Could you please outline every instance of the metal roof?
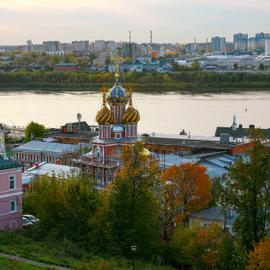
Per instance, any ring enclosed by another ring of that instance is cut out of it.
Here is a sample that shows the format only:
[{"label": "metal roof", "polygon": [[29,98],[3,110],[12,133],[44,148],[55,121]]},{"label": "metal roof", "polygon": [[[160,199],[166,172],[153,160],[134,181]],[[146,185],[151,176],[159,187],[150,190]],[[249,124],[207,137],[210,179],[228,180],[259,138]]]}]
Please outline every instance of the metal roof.
[{"label": "metal roof", "polygon": [[18,152],[46,152],[62,154],[65,153],[73,152],[79,149],[79,145],[69,144],[65,144],[52,142],[36,141],[31,141],[27,143],[15,148],[13,151]]},{"label": "metal roof", "polygon": [[1,155],[0,158],[0,170],[4,170],[8,169],[15,168],[23,167],[24,166],[20,164],[9,159],[4,159]]}]

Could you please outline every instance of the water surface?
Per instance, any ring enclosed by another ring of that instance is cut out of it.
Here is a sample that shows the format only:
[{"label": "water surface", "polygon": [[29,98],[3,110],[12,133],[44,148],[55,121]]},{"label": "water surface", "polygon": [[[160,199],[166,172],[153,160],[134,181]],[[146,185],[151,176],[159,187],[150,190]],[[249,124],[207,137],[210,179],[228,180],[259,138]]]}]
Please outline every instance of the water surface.
[{"label": "water surface", "polygon": [[[231,125],[234,113],[237,117],[237,122],[247,126],[251,124],[264,128],[270,128],[270,92],[241,92],[241,93],[207,94],[195,94],[197,95],[175,93],[163,94],[150,94],[134,93],[134,104],[141,114],[141,120],[139,124],[139,133],[150,132],[173,134],[178,134],[182,128],[194,135],[205,135],[210,136],[214,134],[216,126],[227,126]],[[96,124],[95,119],[96,112],[101,106],[102,99],[100,93],[86,92],[43,93],[31,92],[0,92],[0,103],[1,113],[0,122],[10,125],[17,125],[24,126],[32,120],[42,123],[48,127],[59,127],[67,122],[76,121],[76,113],[81,112],[82,118],[90,124]]]}]

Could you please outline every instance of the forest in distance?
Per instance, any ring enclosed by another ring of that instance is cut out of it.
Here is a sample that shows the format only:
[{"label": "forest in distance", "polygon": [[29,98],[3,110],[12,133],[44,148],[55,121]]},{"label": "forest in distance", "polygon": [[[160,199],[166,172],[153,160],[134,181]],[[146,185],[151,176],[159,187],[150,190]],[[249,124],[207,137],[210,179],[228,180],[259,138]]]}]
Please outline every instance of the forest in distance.
[{"label": "forest in distance", "polygon": [[[255,91],[266,91],[270,89],[270,73],[258,72],[223,72],[201,71],[178,71],[169,73],[147,72],[125,72],[121,73],[120,81],[124,85],[131,84],[137,92],[166,92],[177,91],[200,92],[214,92]],[[109,86],[113,84],[115,79],[113,73],[107,72],[92,72],[82,71],[68,72],[46,71],[31,71],[23,70],[15,72],[0,73],[0,90],[4,91],[25,90],[37,90],[56,91],[60,90],[91,91],[97,91],[101,86],[105,85]]]}]

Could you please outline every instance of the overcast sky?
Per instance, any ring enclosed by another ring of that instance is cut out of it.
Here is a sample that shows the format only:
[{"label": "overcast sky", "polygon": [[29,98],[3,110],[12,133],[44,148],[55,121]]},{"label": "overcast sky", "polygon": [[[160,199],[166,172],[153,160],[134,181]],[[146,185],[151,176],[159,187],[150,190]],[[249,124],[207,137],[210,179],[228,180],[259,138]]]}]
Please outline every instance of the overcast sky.
[{"label": "overcast sky", "polygon": [[45,40],[58,40],[62,41],[81,40],[91,40],[101,39],[121,41],[128,40],[128,31],[132,30],[132,39],[137,42],[149,42],[149,31],[153,29],[153,42],[191,42],[196,37],[199,42],[217,35],[224,36],[231,41],[233,33],[240,32],[247,33],[252,36],[257,32],[270,32],[270,0],[131,0],[36,0],[0,0],[0,44],[23,44],[30,38],[35,44]]}]

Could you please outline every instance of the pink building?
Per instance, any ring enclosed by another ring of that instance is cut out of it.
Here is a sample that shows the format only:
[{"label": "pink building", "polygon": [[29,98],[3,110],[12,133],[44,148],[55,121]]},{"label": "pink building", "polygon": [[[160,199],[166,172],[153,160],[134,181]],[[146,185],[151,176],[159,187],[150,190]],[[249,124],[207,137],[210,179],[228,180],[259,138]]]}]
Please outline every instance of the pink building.
[{"label": "pink building", "polygon": [[15,162],[8,159],[4,159],[1,155],[0,158],[0,230],[13,230],[22,228],[22,217],[23,213],[22,204],[22,166],[18,163]]}]

